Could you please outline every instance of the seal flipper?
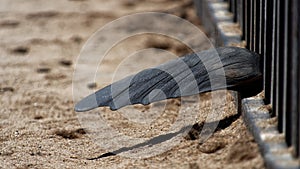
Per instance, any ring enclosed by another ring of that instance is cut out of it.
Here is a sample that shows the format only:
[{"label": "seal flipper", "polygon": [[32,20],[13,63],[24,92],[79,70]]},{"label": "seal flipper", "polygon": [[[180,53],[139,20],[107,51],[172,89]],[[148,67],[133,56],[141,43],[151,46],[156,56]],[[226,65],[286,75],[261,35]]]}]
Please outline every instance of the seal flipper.
[{"label": "seal flipper", "polygon": [[[109,106],[111,110],[116,110],[127,105],[136,104],[147,104],[165,99],[191,95],[206,92],[214,90],[230,88],[239,90],[241,86],[260,79],[262,75],[260,71],[259,55],[244,48],[230,47],[222,47],[215,50],[209,50],[203,51],[197,54],[189,54],[183,57],[170,61],[155,68],[147,69],[140,72],[133,76],[130,76],[103,88],[83,99],[75,105],[75,111],[85,111],[104,106]],[[225,73],[226,83],[218,80],[218,71],[222,70],[223,69]],[[216,83],[212,89],[210,82],[209,75],[213,75],[213,78],[217,79]],[[156,89],[160,91],[155,93],[153,97],[149,99],[150,93]],[[196,80],[196,86],[191,84]]]}]

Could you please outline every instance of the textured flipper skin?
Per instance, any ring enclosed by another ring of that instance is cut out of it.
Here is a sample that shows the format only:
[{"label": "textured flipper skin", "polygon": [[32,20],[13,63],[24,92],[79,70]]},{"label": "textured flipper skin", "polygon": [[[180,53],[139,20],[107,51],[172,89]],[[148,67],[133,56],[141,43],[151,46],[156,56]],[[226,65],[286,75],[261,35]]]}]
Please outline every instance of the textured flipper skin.
[{"label": "textured flipper skin", "polygon": [[[246,86],[261,79],[260,60],[259,55],[244,48],[232,47],[221,47],[221,48],[206,50],[198,53],[189,54],[153,68],[143,70],[135,75],[129,76],[123,79],[103,88],[92,94],[84,98],[75,105],[75,111],[81,112],[90,110],[98,107],[109,106],[111,110],[116,110],[127,105],[138,104],[146,105],[156,101],[162,100],[170,98],[174,98],[202,93],[214,90],[230,88],[231,89],[241,89]],[[222,80],[220,80],[225,78],[226,81]]]}]

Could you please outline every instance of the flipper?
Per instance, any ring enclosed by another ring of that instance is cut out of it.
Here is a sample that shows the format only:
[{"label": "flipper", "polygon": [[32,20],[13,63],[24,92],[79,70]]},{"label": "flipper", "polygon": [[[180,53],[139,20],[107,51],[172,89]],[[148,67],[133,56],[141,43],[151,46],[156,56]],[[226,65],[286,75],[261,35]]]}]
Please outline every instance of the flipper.
[{"label": "flipper", "polygon": [[[135,75],[129,76],[123,79],[105,87],[90,95],[84,98],[75,105],[75,111],[79,112],[86,111],[99,107],[109,106],[111,110],[116,110],[127,105],[138,104],[146,105],[156,101],[184,96],[189,96],[214,90],[239,87],[261,79],[260,60],[259,55],[244,48],[232,47],[221,47],[221,48],[206,50],[196,54],[194,53],[175,59],[154,68],[146,69],[140,72]],[[221,80],[225,78],[225,83]],[[211,82],[215,83],[212,86]]]}]

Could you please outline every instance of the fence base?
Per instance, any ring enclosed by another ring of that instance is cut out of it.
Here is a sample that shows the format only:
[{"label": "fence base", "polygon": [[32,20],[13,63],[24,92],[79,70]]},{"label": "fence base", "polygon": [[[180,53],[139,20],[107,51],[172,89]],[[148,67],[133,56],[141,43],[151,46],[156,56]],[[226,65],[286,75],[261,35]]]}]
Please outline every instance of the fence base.
[{"label": "fence base", "polygon": [[[291,148],[288,148],[283,135],[278,132],[277,121],[276,117],[271,117],[268,107],[264,103],[262,98],[256,97],[242,99],[241,108],[242,114],[249,131],[251,132],[259,146],[267,168],[276,169],[300,169],[300,159],[293,158]],[[215,46],[233,46],[245,47],[245,42],[242,42],[242,32],[238,24],[233,22],[234,18],[233,14],[228,11],[229,7],[227,1],[221,0],[194,0],[198,15],[208,35],[211,39]]]}]

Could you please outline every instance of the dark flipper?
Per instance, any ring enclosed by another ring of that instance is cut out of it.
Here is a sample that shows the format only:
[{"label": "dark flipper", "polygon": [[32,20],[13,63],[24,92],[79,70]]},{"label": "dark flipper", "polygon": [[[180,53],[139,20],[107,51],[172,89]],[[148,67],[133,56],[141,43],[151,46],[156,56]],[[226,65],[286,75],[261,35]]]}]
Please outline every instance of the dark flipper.
[{"label": "dark flipper", "polygon": [[[103,88],[81,100],[75,107],[75,111],[85,111],[104,106],[109,106],[112,110],[116,110],[127,105],[136,104],[143,104],[145,105],[156,101],[201,93],[213,90],[231,88],[236,89],[261,79],[259,55],[243,48],[231,47],[222,47],[215,50],[208,50],[195,54],[189,54],[185,56],[171,61],[154,68],[144,70],[133,76],[130,76],[123,79]],[[226,81],[222,81],[225,77]]]}]

